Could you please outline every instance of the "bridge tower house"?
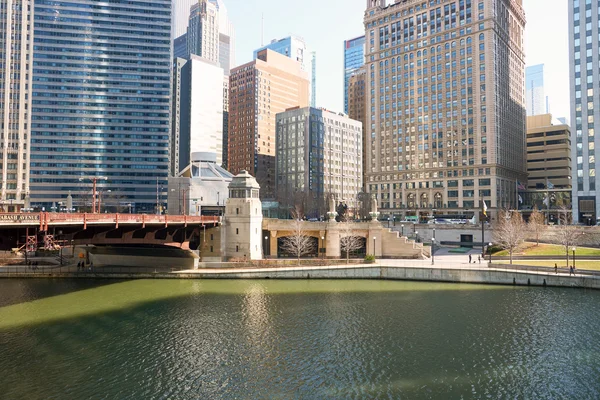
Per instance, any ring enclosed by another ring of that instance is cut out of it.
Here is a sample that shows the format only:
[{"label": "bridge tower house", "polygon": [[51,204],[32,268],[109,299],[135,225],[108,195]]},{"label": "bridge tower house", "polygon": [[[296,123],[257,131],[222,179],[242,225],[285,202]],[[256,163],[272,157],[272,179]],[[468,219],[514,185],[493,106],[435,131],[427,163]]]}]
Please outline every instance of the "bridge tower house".
[{"label": "bridge tower house", "polygon": [[262,204],[259,197],[260,187],[255,178],[243,169],[238,175],[234,176],[229,186],[229,197],[226,202],[225,209],[225,217],[223,222],[225,238],[223,238],[224,248],[223,259],[228,260],[235,259],[258,260],[262,259],[263,252],[262,245]]}]

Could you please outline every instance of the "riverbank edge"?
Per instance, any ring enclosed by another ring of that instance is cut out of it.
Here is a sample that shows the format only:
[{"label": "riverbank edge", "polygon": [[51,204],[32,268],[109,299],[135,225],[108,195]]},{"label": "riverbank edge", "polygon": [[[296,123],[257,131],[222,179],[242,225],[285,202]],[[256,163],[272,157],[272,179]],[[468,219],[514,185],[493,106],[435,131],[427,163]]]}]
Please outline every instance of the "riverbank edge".
[{"label": "riverbank edge", "polygon": [[478,268],[465,268],[415,267],[376,265],[372,265],[324,267],[298,267],[249,269],[245,268],[226,270],[192,270],[186,271],[131,274],[83,273],[70,272],[64,273],[6,273],[0,274],[0,279],[118,279],[122,280],[139,279],[296,279],[365,279],[434,282],[528,286],[582,288],[600,290],[600,276],[580,275],[570,276],[563,273],[555,274],[550,272],[532,271],[522,271],[511,269],[507,269],[497,266]]}]

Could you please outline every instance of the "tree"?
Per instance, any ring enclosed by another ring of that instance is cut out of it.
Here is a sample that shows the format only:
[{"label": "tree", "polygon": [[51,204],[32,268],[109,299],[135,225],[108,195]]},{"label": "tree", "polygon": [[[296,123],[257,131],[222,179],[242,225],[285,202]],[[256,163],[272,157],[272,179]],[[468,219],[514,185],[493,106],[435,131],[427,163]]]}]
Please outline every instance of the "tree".
[{"label": "tree", "polygon": [[494,240],[499,246],[509,252],[510,264],[512,264],[512,257],[514,252],[524,240],[526,235],[526,225],[520,213],[516,211],[512,211],[504,210],[499,213],[496,226],[494,232]]},{"label": "tree", "polygon": [[534,233],[536,240],[536,246],[539,246],[539,239],[541,235],[547,227],[545,223],[545,218],[543,214],[538,210],[536,205],[533,210],[529,218],[528,225],[529,230]]},{"label": "tree", "polygon": [[343,222],[340,231],[340,243],[341,251],[346,253],[346,260],[349,264],[349,253],[355,251],[359,250],[364,247],[364,242],[362,238],[355,235],[354,225],[349,222]]},{"label": "tree", "polygon": [[308,236],[304,226],[307,223],[297,218],[293,222],[291,235],[283,238],[281,247],[285,252],[296,255],[298,265],[300,265],[300,260],[301,256],[314,252],[315,248],[315,242],[312,237]]},{"label": "tree", "polygon": [[565,208],[561,208],[561,213],[559,217],[560,225],[555,229],[554,233],[557,241],[565,248],[566,258],[566,266],[569,267],[569,252],[571,248],[579,244],[585,232],[578,226],[572,224],[572,214]]}]

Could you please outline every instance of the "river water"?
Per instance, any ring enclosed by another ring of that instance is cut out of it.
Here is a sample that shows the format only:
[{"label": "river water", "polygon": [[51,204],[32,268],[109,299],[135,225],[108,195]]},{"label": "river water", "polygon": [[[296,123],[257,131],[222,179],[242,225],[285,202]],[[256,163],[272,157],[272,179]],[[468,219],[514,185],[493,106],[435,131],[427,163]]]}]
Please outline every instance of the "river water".
[{"label": "river water", "polygon": [[0,399],[419,399],[502,398],[525,399],[600,399],[600,292],[571,289],[533,288],[383,281],[330,281],[138,280],[134,281],[0,280]]}]

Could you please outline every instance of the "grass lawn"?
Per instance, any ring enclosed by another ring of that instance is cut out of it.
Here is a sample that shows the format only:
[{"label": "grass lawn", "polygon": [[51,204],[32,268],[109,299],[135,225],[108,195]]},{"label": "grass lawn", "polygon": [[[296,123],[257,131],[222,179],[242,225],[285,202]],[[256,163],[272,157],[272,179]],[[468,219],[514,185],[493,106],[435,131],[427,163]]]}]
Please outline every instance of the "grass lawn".
[{"label": "grass lawn", "polygon": [[[565,256],[565,249],[562,245],[544,244],[540,243],[537,247],[535,243],[526,242],[512,255],[529,255],[533,256],[537,255],[558,256]],[[576,255],[584,256],[600,256],[600,249],[577,247]],[[508,251],[504,250],[493,254],[499,256],[507,256],[509,255]]]},{"label": "grass lawn", "polygon": [[[524,265],[533,266],[554,268],[554,264],[557,263],[559,268],[566,268],[566,259],[561,260],[557,259],[557,260],[532,261],[526,260],[513,260],[513,264],[520,265]],[[576,269],[595,270],[600,270],[600,261],[580,261],[576,260]],[[498,261],[493,263],[504,264],[508,264],[510,263],[507,259],[502,261]],[[570,258],[569,265],[572,265],[572,261]]]}]

